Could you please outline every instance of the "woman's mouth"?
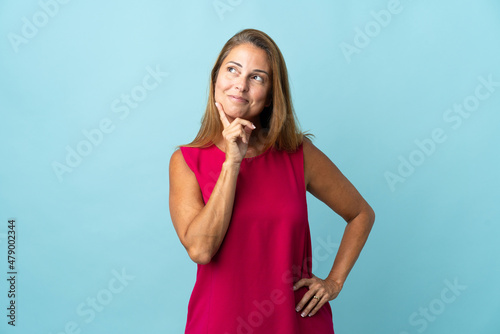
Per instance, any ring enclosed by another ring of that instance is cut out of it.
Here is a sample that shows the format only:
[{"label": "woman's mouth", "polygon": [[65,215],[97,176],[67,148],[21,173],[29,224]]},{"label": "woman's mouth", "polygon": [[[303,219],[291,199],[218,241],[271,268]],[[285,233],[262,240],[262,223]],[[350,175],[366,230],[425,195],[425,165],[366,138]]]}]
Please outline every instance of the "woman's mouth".
[{"label": "woman's mouth", "polygon": [[233,95],[228,95],[231,100],[237,103],[246,103],[249,101],[241,97]]}]

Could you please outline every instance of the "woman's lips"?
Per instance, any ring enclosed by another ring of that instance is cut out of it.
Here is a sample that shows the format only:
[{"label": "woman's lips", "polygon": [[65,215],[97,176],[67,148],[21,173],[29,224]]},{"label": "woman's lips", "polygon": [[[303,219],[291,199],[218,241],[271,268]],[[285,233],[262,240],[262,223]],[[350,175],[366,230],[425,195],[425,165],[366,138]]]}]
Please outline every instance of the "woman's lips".
[{"label": "woman's lips", "polygon": [[233,95],[229,95],[230,99],[233,101],[240,103],[246,103],[249,102],[245,99],[244,98]]}]

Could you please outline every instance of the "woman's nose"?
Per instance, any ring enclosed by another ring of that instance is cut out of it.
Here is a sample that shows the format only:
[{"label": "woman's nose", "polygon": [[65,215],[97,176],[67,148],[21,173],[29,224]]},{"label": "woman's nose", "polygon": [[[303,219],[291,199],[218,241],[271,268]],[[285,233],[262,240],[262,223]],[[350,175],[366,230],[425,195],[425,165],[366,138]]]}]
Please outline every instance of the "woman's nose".
[{"label": "woman's nose", "polygon": [[246,91],[248,89],[248,85],[246,79],[241,77],[237,79],[235,85],[236,88],[241,91]]}]

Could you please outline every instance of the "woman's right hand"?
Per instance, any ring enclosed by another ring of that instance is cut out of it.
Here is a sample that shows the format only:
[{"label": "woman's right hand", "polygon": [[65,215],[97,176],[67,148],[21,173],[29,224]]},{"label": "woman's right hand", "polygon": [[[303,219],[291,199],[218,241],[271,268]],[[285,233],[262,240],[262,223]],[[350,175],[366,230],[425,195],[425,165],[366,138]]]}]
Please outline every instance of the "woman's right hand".
[{"label": "woman's right hand", "polygon": [[229,122],[221,104],[216,102],[216,106],[219,112],[221,121],[223,125],[224,129],[222,133],[225,143],[226,161],[233,163],[240,163],[246,154],[251,133],[255,127],[252,122],[241,118],[236,118],[231,122]]}]

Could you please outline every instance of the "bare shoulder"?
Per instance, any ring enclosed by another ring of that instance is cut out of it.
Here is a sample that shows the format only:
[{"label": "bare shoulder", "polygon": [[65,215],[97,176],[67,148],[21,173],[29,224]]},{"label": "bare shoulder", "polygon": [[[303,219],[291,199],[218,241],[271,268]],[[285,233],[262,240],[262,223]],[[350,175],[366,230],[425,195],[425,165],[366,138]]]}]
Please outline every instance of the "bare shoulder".
[{"label": "bare shoulder", "polygon": [[179,167],[180,164],[181,166],[185,163],[187,167],[187,165],[184,158],[182,153],[181,149],[176,149],[171,156],[170,161],[170,167]]},{"label": "bare shoulder", "polygon": [[170,188],[171,192],[182,189],[186,189],[186,187],[192,186],[192,188],[199,188],[195,174],[188,165],[181,150],[182,149],[176,149],[172,154],[169,165],[169,170]]},{"label": "bare shoulder", "polygon": [[170,159],[169,170],[170,198],[171,202],[180,199],[186,200],[189,198],[199,200],[201,199],[200,189],[195,174],[188,165],[185,160],[181,150],[177,148],[173,153]]},{"label": "bare shoulder", "polygon": [[304,137],[303,144],[304,168],[305,176],[306,190],[311,191],[311,186],[315,186],[310,182],[315,180],[310,178],[318,173],[335,173],[340,172],[329,158],[319,149],[315,146],[309,138]]},{"label": "bare shoulder", "polygon": [[309,138],[305,137],[304,136],[303,145],[303,150],[305,158],[318,158],[316,157],[323,155],[325,158],[326,156],[320,149],[315,146]]},{"label": "bare shoulder", "polygon": [[194,174],[191,170],[186,162],[183,154],[180,148],[174,151],[171,156],[169,165],[170,173],[175,173],[177,177],[178,176],[182,176],[182,174]]},{"label": "bare shoulder", "polygon": [[353,219],[367,204],[353,185],[342,173],[327,155],[325,154],[308,139],[304,138],[303,144],[304,164],[304,170],[306,186],[306,190],[330,207],[347,221]]}]

